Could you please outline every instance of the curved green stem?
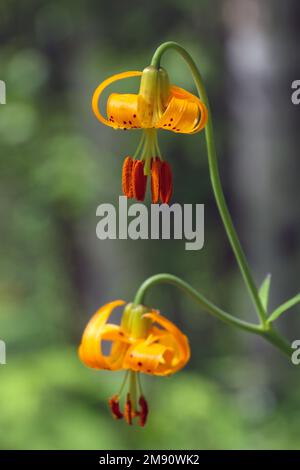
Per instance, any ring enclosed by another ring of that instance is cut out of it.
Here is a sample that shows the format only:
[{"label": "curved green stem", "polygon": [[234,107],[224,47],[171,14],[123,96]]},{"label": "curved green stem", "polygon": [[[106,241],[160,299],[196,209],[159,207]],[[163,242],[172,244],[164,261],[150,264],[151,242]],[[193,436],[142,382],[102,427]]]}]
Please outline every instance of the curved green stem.
[{"label": "curved green stem", "polygon": [[176,287],[192,298],[205,310],[224,322],[245,331],[257,334],[262,336],[287,355],[290,356],[291,352],[291,347],[271,326],[266,330],[263,326],[250,323],[239,319],[219,308],[186,282],[174,275],[164,273],[162,274],[157,274],[145,280],[139,288],[134,299],[134,304],[144,304],[146,292],[156,285],[165,283]]},{"label": "curved green stem", "polygon": [[164,52],[172,48],[179,53],[190,68],[200,98],[206,105],[208,109],[208,121],[205,130],[209,167],[211,181],[216,201],[225,229],[245,283],[251,297],[257,313],[262,325],[266,325],[266,313],[260,300],[256,286],[251,274],[249,266],[236,232],[225,200],[218,169],[217,158],[214,140],[213,128],[211,114],[209,103],[202,77],[194,61],[188,52],[181,46],[174,42],[166,42],[157,48],[153,56],[151,64],[159,68],[161,58]]},{"label": "curved green stem", "polygon": [[227,323],[247,331],[255,333],[261,333],[262,329],[260,325],[255,325],[237,318],[224,311],[208,300],[200,293],[192,287],[189,284],[178,277],[170,274],[157,274],[147,279],[139,288],[134,299],[134,304],[143,304],[146,292],[149,288],[155,286],[156,284],[167,283],[175,286],[194,299],[199,305],[219,319]]},{"label": "curved green stem", "polygon": [[245,283],[251,297],[260,321],[259,325],[253,324],[239,319],[221,309],[207,299],[186,282],[176,276],[169,274],[158,274],[149,278],[141,285],[136,294],[134,301],[135,305],[144,303],[144,299],[147,291],[152,287],[158,284],[165,283],[173,285],[191,297],[205,310],[224,322],[240,329],[246,331],[262,336],[289,357],[291,353],[291,347],[288,343],[273,327],[267,320],[266,312],[251,274],[250,269],[233,224],[225,199],[221,183],[218,167],[214,139],[211,113],[206,92],[201,75],[194,61],[187,51],[178,44],[174,42],[168,42],[161,45],[154,54],[151,65],[159,68],[161,58],[164,52],[169,49],[174,49],[181,55],[189,67],[193,76],[200,98],[207,106],[209,113],[208,122],[205,130],[210,176],[214,194],[221,217],[229,240]]}]

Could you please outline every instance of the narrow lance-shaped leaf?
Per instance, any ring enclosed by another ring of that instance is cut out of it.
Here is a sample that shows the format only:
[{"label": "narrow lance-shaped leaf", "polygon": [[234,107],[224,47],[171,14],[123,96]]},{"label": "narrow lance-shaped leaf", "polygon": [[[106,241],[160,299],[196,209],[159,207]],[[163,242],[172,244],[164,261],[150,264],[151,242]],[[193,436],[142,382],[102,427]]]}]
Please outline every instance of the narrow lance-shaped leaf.
[{"label": "narrow lance-shaped leaf", "polygon": [[259,296],[263,306],[266,312],[267,312],[268,306],[269,294],[271,279],[271,274],[268,274],[264,280],[259,290]]},{"label": "narrow lance-shaped leaf", "polygon": [[269,322],[273,322],[275,320],[282,314],[287,310],[291,308],[297,304],[298,303],[300,303],[300,293],[294,297],[290,299],[284,303],[276,309],[273,312],[270,316],[268,320]]}]

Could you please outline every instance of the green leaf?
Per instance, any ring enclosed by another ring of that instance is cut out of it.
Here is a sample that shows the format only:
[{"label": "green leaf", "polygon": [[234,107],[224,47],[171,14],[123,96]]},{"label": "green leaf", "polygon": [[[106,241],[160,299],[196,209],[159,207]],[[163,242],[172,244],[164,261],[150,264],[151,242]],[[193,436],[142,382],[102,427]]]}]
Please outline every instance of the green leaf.
[{"label": "green leaf", "polygon": [[273,312],[270,316],[268,320],[268,322],[271,322],[275,320],[283,313],[294,306],[298,303],[300,303],[300,293],[294,297],[290,299],[284,303],[276,309]]},{"label": "green leaf", "polygon": [[271,280],[271,274],[268,274],[264,280],[259,290],[259,297],[266,312],[268,307],[269,292]]}]

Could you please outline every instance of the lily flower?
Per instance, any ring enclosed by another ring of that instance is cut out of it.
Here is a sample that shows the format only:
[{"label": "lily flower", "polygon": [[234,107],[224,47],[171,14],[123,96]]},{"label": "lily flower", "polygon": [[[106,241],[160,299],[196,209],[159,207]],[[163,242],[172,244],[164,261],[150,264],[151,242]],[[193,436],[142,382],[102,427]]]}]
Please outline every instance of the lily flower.
[{"label": "lily flower", "polygon": [[[148,405],[141,388],[140,373],[161,376],[169,376],[184,367],[190,358],[190,350],[187,337],[168,319],[160,315],[158,311],[139,305],[127,304],[123,312],[120,325],[108,323],[109,318],[114,309],[125,304],[123,300],[116,300],[101,307],[92,317],[85,328],[79,350],[79,356],[82,362],[90,368],[114,371],[121,370],[126,371],[121,389],[108,401],[114,419],[125,419],[129,425],[133,424],[133,419],[137,417],[140,425],[144,426],[146,422],[148,413]],[[126,395],[123,412],[120,407],[120,400],[128,382],[129,389]],[[106,356],[102,349],[103,341],[111,341],[110,352]]]},{"label": "lily flower", "polygon": [[[167,130],[175,133],[194,134],[204,129],[208,118],[208,112],[206,106],[198,97],[179,87],[170,84],[167,72],[162,68],[157,69],[153,66],[149,66],[142,71],[130,71],[114,75],[104,81],[96,88],[92,100],[92,108],[95,115],[100,122],[115,129],[132,130],[142,129],[143,133],[135,155],[126,157],[123,165],[122,184],[123,193],[129,198],[134,198],[140,201],[144,200],[146,191],[147,177],[151,176],[151,194],[153,203],[160,201],[168,204],[171,200],[173,189],[173,181],[171,167],[163,158],[159,149],[157,133],[158,129]],[[107,112],[107,117],[103,116],[99,108],[99,100],[105,88],[118,80],[141,76],[139,94],[123,94],[113,93],[108,97],[106,106]]]}]

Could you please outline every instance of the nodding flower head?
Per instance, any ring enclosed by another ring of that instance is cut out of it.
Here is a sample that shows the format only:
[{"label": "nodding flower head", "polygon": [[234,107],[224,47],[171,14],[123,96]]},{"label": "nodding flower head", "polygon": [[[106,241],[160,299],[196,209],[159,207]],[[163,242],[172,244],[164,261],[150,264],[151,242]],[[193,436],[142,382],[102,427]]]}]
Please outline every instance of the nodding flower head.
[{"label": "nodding flower head", "polygon": [[[204,103],[197,97],[183,89],[170,84],[167,72],[162,68],[157,69],[153,66],[147,66],[143,72],[135,71],[124,72],[110,77],[99,85],[93,94],[92,105],[94,113],[100,122],[115,129],[132,130],[142,129],[143,133],[135,155],[126,157],[123,167],[122,186],[124,194],[129,198],[134,198],[140,201],[144,200],[146,191],[147,177],[151,176],[151,188],[152,202],[170,203],[173,189],[172,172],[169,164],[163,159],[158,145],[157,130],[161,129],[177,133],[192,134],[199,132],[205,127],[208,117],[207,109]],[[112,93],[107,100],[107,117],[103,116],[99,109],[99,99],[104,89],[115,81],[141,76],[139,94],[126,94]]]},{"label": "nodding flower head", "polygon": [[[100,308],[89,321],[84,331],[79,349],[79,356],[82,362],[89,367],[96,369],[101,369],[114,371],[119,370],[125,370],[125,376],[120,390],[110,398],[109,404],[112,415],[115,419],[125,419],[128,424],[133,424],[133,420],[137,417],[139,425],[144,426],[148,415],[148,405],[141,388],[140,373],[152,375],[165,376],[173,374],[185,366],[190,357],[190,350],[187,337],[171,322],[166,318],[160,315],[158,311],[147,308],[142,305],[127,304],[125,308],[119,325],[108,323],[109,316],[115,308],[124,304],[120,299],[109,303]],[[108,355],[104,355],[102,348],[102,341],[111,341],[111,347]],[[120,405],[126,385],[128,385],[128,391],[124,399],[124,403],[122,411]]]}]

